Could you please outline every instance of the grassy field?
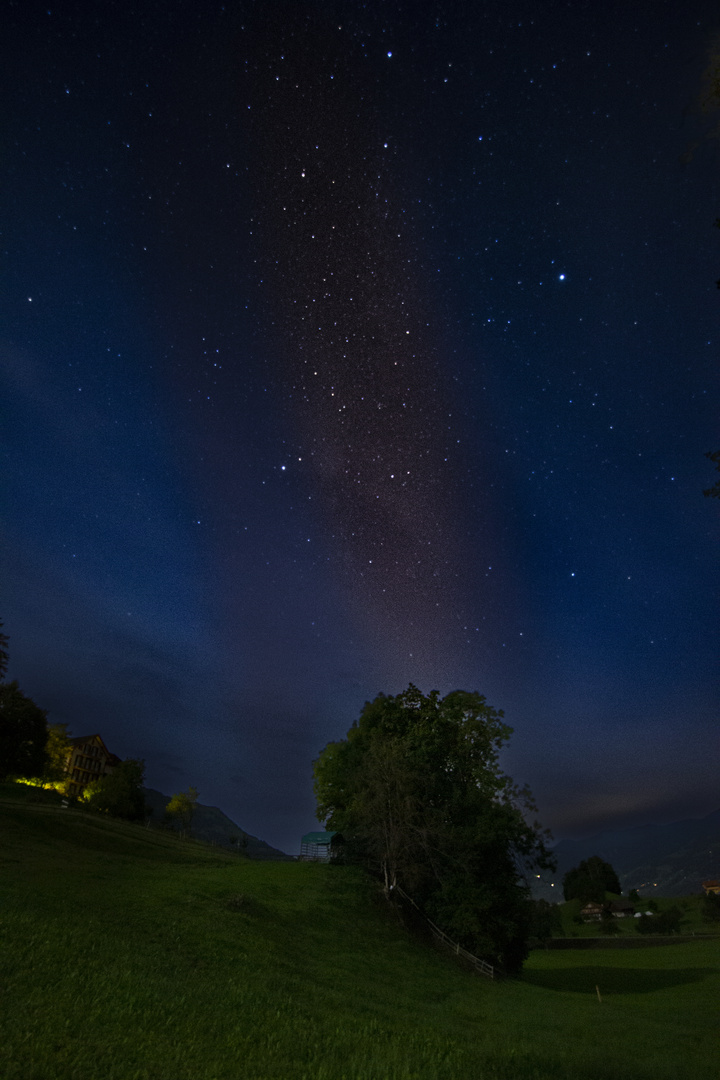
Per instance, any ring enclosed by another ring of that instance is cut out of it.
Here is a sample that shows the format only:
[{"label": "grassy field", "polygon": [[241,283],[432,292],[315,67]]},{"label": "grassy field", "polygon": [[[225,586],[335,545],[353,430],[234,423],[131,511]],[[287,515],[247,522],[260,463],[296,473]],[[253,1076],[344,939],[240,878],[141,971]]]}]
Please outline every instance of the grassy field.
[{"label": "grassy field", "polygon": [[143,828],[23,799],[10,802],[0,787],[0,1076],[5,1080],[371,1080],[516,1080],[694,1080],[715,1072],[720,939],[636,950],[533,951],[522,979],[494,983],[456,967],[455,961],[410,938],[367,881],[351,869],[299,863],[256,863]]}]

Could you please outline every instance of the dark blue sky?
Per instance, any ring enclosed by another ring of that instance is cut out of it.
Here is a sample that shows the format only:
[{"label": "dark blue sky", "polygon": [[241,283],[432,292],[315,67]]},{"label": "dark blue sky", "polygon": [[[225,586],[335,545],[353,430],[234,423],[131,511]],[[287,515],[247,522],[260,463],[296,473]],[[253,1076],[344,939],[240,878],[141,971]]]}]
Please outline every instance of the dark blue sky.
[{"label": "dark blue sky", "polygon": [[2,614],[10,640],[10,677],[75,735],[98,731],[112,752],[146,759],[148,784],[170,793],[193,784],[247,830],[292,853],[314,821],[311,762],[328,740],[343,736],[367,699],[407,687],[480,690],[516,730],[504,764],[536,794],[542,819],[558,836],[709,812],[717,807],[717,700],[718,504],[701,496],[715,478],[704,452],[718,447],[719,173],[715,115],[702,112],[703,78],[720,29],[716,4],[616,4],[267,2],[43,5],[7,3],[4,36],[2,307],[4,554]]}]

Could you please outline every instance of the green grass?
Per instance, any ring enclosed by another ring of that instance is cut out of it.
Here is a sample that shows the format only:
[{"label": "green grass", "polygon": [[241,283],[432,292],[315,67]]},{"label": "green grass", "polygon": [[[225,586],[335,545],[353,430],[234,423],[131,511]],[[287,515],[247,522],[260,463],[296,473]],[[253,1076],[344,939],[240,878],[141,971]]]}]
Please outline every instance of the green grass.
[{"label": "green grass", "polygon": [[19,798],[0,803],[0,1072],[3,1080],[377,1080],[631,1080],[692,1080],[712,1073],[717,1001],[720,991],[720,942],[713,940],[638,950],[532,952],[523,979],[492,983],[457,967],[454,961],[409,937],[366,879],[351,869],[299,863],[256,863],[143,828]]}]

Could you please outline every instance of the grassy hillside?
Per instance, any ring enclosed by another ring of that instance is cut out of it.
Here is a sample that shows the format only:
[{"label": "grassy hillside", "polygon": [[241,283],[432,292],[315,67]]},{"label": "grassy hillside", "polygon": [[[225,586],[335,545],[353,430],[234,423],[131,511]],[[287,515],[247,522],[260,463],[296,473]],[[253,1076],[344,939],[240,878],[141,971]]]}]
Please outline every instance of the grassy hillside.
[{"label": "grassy hillside", "polygon": [[[703,917],[703,896],[697,895],[689,897],[652,898],[652,902],[656,904],[658,913],[674,907],[682,912],[680,928],[681,935],[706,934],[717,934],[719,929],[718,924],[706,922]],[[559,905],[563,934],[569,937],[595,937],[601,934],[600,923],[592,921],[586,923],[576,921],[583,905],[579,900],[573,900]],[[635,920],[630,917],[614,921],[620,937],[640,938]],[[636,911],[644,911],[648,909],[649,900],[641,898],[635,905]],[[606,900],[628,899],[606,892]]]},{"label": "grassy hillside", "polygon": [[[224,847],[234,853],[245,854],[252,859],[289,859],[290,856],[252,835],[247,833],[218,808],[198,803],[192,820],[192,837]],[[152,824],[162,823],[166,807],[171,797],[148,787],[143,789],[146,807],[152,811]],[[182,832],[182,828],[178,824],[177,831]]]},{"label": "grassy hillside", "polygon": [[8,801],[0,788],[0,1075],[5,1080],[348,1080],[460,1080],[664,1080],[705,1076],[712,1064],[720,943],[713,941],[627,951],[532,953],[523,979],[494,983],[455,967],[454,960],[413,941],[378,899],[372,886],[353,870],[301,863],[255,863],[139,827],[37,803]]}]

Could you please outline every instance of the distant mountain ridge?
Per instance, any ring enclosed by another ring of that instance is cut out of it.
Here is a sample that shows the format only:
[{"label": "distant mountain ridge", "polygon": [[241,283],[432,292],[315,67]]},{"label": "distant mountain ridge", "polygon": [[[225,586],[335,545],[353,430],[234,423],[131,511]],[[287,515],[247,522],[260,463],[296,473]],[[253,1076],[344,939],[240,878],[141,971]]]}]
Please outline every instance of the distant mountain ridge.
[{"label": "distant mountain ridge", "polygon": [[[193,817],[191,835],[195,839],[220,846],[258,860],[290,860],[291,856],[270,846],[264,841],[247,833],[218,808],[198,803]],[[143,788],[146,804],[152,811],[152,819],[156,822],[162,822],[166,807],[171,797],[153,789]]]},{"label": "distant mountain ridge", "polygon": [[533,896],[561,902],[563,874],[586,859],[596,854],[611,864],[618,874],[624,894],[635,887],[646,897],[655,895],[672,897],[699,893],[703,880],[720,877],[720,808],[702,819],[688,819],[665,824],[652,824],[620,830],[601,832],[591,837],[578,840],[562,840],[552,849],[559,865],[556,874],[543,874],[543,880],[533,883]]}]

